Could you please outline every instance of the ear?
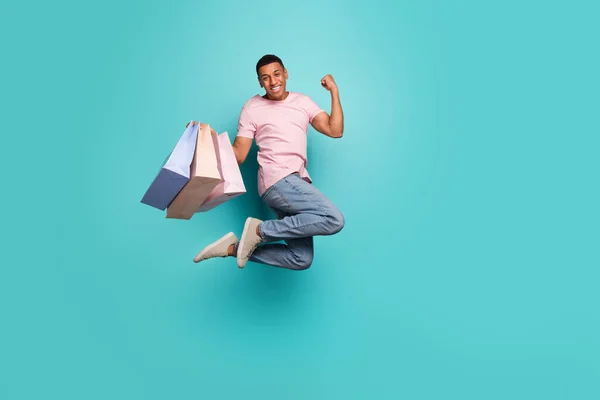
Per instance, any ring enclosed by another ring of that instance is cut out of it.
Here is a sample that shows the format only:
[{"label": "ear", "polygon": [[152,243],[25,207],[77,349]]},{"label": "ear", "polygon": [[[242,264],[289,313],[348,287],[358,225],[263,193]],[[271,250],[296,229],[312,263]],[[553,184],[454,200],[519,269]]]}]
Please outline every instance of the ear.
[{"label": "ear", "polygon": [[262,81],[261,80],[259,76],[257,79],[261,88],[263,87]]},{"label": "ear", "polygon": [[284,76],[287,81],[288,78],[288,72],[286,68],[284,68]]}]

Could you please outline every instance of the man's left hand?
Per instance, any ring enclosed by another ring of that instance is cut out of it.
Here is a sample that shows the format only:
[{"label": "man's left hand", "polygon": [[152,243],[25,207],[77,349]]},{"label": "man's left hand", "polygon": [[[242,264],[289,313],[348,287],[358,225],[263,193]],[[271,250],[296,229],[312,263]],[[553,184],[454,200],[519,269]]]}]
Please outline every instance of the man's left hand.
[{"label": "man's left hand", "polygon": [[327,75],[321,79],[321,84],[323,87],[329,91],[336,89],[337,89],[337,86],[331,74],[329,74]]}]

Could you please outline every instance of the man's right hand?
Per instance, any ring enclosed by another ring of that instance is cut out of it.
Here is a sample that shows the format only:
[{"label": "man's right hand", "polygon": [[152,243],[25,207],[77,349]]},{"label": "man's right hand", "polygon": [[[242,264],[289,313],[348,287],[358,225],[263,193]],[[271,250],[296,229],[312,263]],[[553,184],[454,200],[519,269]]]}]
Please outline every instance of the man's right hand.
[{"label": "man's right hand", "polygon": [[[232,145],[236,159],[239,165],[244,162],[251,148],[253,141],[253,139],[241,137],[236,137]],[[194,121],[190,121],[194,124],[199,124],[200,129],[208,124],[200,122]],[[211,126],[211,133],[217,135],[217,133]],[[186,125],[186,128],[190,125],[189,121]]]},{"label": "man's right hand", "polygon": [[[199,124],[199,127],[202,128],[208,125],[205,123],[200,122],[196,121],[193,120],[192,122],[194,125]],[[216,135],[217,133],[211,126],[211,133]],[[189,122],[186,124],[186,128],[188,127],[190,123]]]},{"label": "man's right hand", "polygon": [[[193,120],[192,119],[192,123],[195,125],[199,124],[200,127],[203,127],[207,125],[206,123],[200,122]],[[186,124],[186,128],[188,127],[190,123],[189,122]]]}]

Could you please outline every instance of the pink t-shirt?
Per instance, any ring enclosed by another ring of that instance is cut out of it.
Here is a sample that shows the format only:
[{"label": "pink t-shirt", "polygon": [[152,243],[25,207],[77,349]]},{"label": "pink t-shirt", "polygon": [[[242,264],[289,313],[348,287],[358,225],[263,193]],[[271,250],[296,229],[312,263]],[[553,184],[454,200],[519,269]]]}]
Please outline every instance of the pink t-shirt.
[{"label": "pink t-shirt", "polygon": [[237,136],[255,139],[259,149],[257,158],[259,163],[258,180],[258,191],[260,196],[271,186],[284,177],[297,171],[307,182],[312,182],[307,170],[307,138],[308,126],[316,115],[324,111],[309,97],[303,94],[295,92],[290,92],[284,101],[275,101],[266,99],[259,95],[252,96],[244,105],[239,118]]}]

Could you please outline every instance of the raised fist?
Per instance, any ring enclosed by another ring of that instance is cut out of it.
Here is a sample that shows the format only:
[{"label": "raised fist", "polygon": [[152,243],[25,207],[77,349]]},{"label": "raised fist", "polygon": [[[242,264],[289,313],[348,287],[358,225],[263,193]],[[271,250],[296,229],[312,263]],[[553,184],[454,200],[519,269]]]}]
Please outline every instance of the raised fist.
[{"label": "raised fist", "polygon": [[337,89],[337,86],[331,74],[329,74],[327,75],[321,79],[321,85],[326,89],[329,91],[334,90],[332,89]]}]

